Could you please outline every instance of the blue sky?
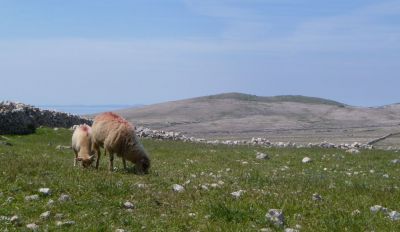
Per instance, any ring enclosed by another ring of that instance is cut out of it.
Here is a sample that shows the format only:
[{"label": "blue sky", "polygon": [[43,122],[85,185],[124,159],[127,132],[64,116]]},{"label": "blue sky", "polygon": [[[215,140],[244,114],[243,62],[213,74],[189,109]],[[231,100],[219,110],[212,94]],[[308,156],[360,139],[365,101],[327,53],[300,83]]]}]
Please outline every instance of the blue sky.
[{"label": "blue sky", "polygon": [[37,105],[56,104],[147,104],[226,92],[242,92],[265,96],[288,94],[297,94],[327,98],[358,106],[375,106],[400,102],[400,0],[338,0],[330,1],[308,0],[130,0],[62,1],[58,0],[0,0],[0,95],[2,100],[15,100]]}]

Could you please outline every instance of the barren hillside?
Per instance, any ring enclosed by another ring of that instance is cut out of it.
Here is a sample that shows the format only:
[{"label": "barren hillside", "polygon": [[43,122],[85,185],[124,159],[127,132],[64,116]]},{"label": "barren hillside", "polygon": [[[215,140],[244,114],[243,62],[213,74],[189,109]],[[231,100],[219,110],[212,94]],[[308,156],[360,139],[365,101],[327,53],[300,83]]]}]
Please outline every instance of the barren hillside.
[{"label": "barren hillside", "polygon": [[128,109],[117,111],[135,124],[161,130],[183,132],[190,136],[210,138],[240,138],[265,137],[273,141],[290,141],[302,143],[313,142],[319,142],[325,140],[333,142],[350,142],[355,141],[364,142],[389,133],[400,131],[400,105],[395,105],[373,108],[354,107],[330,100],[300,96],[261,97],[237,93],[224,94],[163,103],[132,109]]}]

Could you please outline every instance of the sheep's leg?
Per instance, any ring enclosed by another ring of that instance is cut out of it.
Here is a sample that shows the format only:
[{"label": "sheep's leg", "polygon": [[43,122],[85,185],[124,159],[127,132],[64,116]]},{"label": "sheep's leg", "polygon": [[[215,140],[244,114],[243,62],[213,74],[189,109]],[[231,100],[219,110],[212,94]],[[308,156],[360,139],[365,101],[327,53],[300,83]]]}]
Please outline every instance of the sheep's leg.
[{"label": "sheep's leg", "polygon": [[74,167],[76,167],[78,157],[78,153],[74,150],[75,155],[74,162]]},{"label": "sheep's leg", "polygon": [[96,165],[96,169],[98,169],[99,165],[100,158],[101,154],[100,148],[97,144],[93,144],[93,148],[95,151],[97,156]]},{"label": "sheep's leg", "polygon": [[109,160],[109,171],[112,172],[113,171],[113,167],[114,155],[113,153],[109,152],[109,157],[110,155]]},{"label": "sheep's leg", "polygon": [[124,169],[128,168],[126,166],[126,161],[124,157],[122,158],[123,164]]}]

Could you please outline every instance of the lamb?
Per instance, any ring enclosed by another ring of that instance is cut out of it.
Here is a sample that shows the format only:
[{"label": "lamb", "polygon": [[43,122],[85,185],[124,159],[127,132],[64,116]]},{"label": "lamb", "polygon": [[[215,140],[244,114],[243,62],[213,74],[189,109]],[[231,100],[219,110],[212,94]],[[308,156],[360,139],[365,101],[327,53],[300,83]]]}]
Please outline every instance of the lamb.
[{"label": "lamb", "polygon": [[128,160],[135,164],[137,173],[140,174],[148,173],[150,166],[150,159],[146,151],[145,151],[136,134],[134,126],[126,120],[120,116],[111,112],[106,112],[95,117],[92,128],[93,150],[97,153],[96,169],[99,165],[100,155],[100,147],[104,147],[105,156],[108,151],[109,157],[109,170],[113,172],[113,166],[114,154],[122,158],[124,168],[126,169],[126,160]]},{"label": "lamb", "polygon": [[92,148],[91,127],[85,124],[76,127],[72,136],[72,148],[75,154],[74,165],[75,167],[77,163],[77,161],[82,161],[82,164],[84,168],[89,167],[92,163],[94,159],[94,155],[92,155]]}]

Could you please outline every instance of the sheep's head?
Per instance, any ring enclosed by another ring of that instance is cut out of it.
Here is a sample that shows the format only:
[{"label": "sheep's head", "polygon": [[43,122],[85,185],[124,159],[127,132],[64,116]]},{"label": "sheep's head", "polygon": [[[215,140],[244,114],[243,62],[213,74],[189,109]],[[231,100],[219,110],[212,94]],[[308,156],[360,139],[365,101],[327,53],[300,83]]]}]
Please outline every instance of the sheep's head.
[{"label": "sheep's head", "polygon": [[90,158],[78,158],[77,161],[81,161],[82,162],[82,166],[85,168],[90,167],[88,166],[92,166],[91,165],[94,160],[94,155],[90,156],[87,156]]},{"label": "sheep's head", "polygon": [[139,174],[147,174],[149,173],[150,163],[150,159],[146,156],[142,158],[136,163],[136,173]]}]

